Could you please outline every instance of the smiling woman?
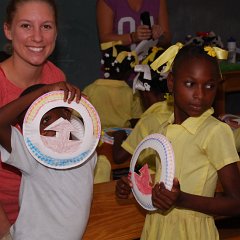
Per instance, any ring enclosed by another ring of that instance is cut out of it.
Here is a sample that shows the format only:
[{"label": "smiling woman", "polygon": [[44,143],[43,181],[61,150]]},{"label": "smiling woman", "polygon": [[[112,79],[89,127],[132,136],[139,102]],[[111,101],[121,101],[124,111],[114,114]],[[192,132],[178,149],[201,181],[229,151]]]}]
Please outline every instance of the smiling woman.
[{"label": "smiling woman", "polygon": [[[12,43],[12,55],[6,60],[0,63],[0,107],[1,107],[19,97],[22,91],[29,86],[40,83],[48,84],[60,81],[65,81],[65,74],[57,67],[47,59],[52,53],[55,47],[55,43],[57,35],[57,9],[54,0],[10,0],[7,7],[4,25],[4,31],[6,38]],[[19,186],[21,177],[19,172],[14,168],[6,165],[0,161],[0,238],[7,233],[11,224],[15,222],[19,210],[18,203]]]}]

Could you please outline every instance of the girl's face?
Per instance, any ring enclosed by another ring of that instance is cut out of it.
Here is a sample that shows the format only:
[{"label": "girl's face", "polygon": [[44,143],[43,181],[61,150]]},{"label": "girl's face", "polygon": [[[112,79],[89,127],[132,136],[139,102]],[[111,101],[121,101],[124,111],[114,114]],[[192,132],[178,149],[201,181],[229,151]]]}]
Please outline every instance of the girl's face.
[{"label": "girl's face", "polygon": [[42,65],[49,56],[53,51],[55,47],[55,41],[57,36],[57,32],[54,12],[51,6],[44,2],[32,1],[20,4],[19,4],[16,11],[11,25],[4,23],[4,28],[5,34],[8,39],[12,41],[13,49],[13,57],[15,61],[22,61],[26,63],[31,65],[36,66]]},{"label": "girl's face", "polygon": [[179,69],[177,71],[176,76],[169,75],[168,82],[169,89],[173,92],[174,98],[174,105],[175,123],[180,124],[189,117],[198,117],[208,109],[211,108],[213,102],[216,94],[218,83],[218,75],[212,63],[203,58],[189,60],[181,64]]}]

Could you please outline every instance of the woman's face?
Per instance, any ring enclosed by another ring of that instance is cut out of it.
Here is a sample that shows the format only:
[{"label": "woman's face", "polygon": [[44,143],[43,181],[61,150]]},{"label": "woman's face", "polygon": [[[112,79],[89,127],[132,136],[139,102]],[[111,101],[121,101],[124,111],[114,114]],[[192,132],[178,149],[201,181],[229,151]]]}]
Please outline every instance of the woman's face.
[{"label": "woman's face", "polygon": [[4,28],[5,34],[8,39],[12,41],[13,49],[13,57],[15,62],[22,61],[26,63],[35,66],[41,66],[53,51],[55,47],[55,41],[57,36],[57,32],[54,12],[51,6],[44,2],[34,1],[29,2],[23,3],[18,6],[12,21],[11,26],[5,23]]}]

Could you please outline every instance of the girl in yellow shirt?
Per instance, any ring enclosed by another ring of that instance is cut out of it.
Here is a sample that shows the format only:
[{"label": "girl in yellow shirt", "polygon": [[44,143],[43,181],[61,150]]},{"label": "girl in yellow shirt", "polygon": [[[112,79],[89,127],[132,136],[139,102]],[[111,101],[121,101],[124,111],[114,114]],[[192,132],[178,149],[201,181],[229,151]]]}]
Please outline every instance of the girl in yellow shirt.
[{"label": "girl in yellow shirt", "polygon": [[[215,226],[213,216],[218,215],[227,216],[240,215],[240,176],[237,164],[239,158],[235,148],[233,135],[229,126],[213,117],[213,113],[212,104],[215,97],[219,81],[221,77],[217,57],[225,52],[219,48],[188,46],[182,47],[182,44],[176,44],[169,49],[161,56],[151,65],[154,69],[158,68],[160,63],[164,62],[164,58],[172,58],[171,52],[178,52],[171,67],[171,71],[168,76],[168,86],[174,97],[174,112],[167,122],[161,125],[158,132],[164,134],[170,141],[173,147],[175,158],[175,177],[171,191],[167,190],[162,182],[156,183],[152,190],[152,200],[153,204],[158,210],[147,214],[141,238],[142,240],[163,239],[183,239],[208,239],[210,240],[219,239],[218,231]],[[116,191],[117,196],[121,198],[127,198],[131,191],[129,183],[125,177],[117,182]],[[216,187],[218,178],[223,187],[224,193],[215,195]]]}]

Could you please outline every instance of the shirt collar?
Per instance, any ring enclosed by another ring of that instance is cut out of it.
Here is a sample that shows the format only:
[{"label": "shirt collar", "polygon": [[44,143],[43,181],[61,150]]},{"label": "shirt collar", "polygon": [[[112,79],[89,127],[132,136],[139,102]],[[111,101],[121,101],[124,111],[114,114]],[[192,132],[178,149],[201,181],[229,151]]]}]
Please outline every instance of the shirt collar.
[{"label": "shirt collar", "polygon": [[[213,108],[209,108],[211,109],[206,110],[203,114],[198,117],[190,117],[185,120],[181,125],[183,127],[188,131],[193,134],[195,134],[197,130],[207,118],[213,114],[214,112]],[[169,124],[173,124],[174,120],[174,114],[172,114],[169,119],[168,122]]]},{"label": "shirt collar", "polygon": [[169,104],[165,99],[164,101],[160,101],[156,103],[155,103],[148,108],[141,116],[142,117],[151,113],[158,112],[160,108],[161,109],[161,113],[167,113],[171,111],[173,112],[173,105]]}]

